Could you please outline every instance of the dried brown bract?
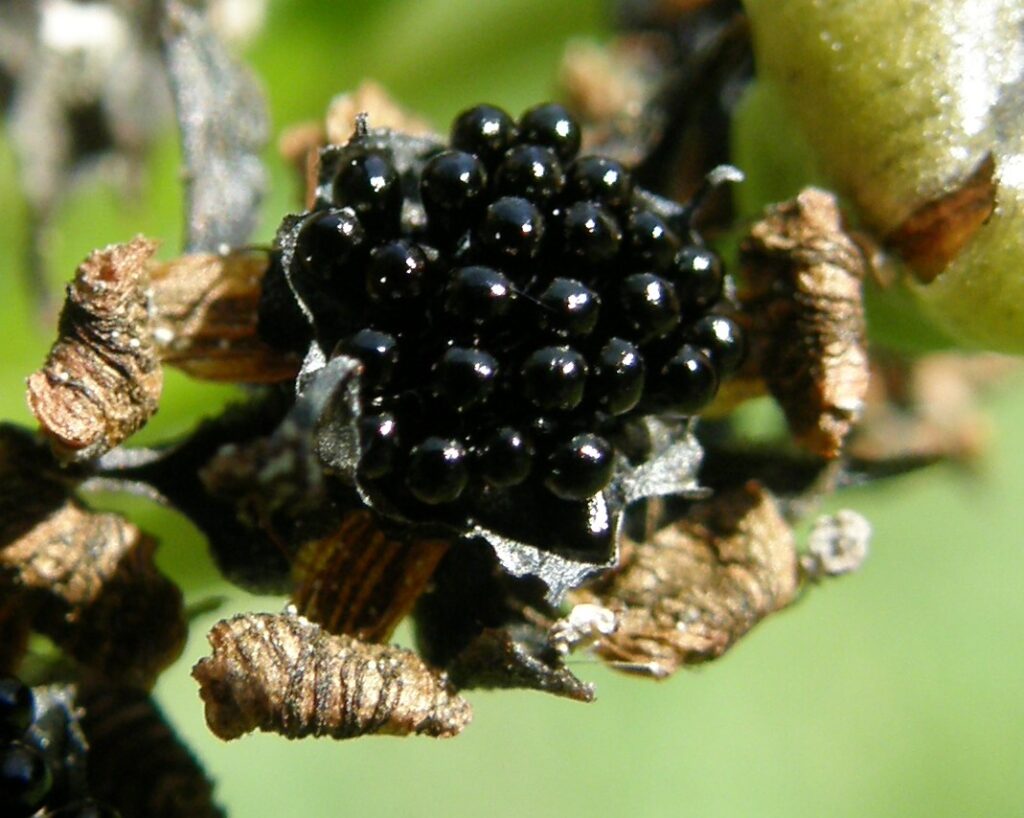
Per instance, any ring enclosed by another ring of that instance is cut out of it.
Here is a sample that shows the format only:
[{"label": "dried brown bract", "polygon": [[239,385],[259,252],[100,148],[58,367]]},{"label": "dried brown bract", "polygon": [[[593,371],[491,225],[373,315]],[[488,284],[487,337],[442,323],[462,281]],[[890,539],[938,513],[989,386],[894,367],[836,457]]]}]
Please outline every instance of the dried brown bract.
[{"label": "dried brown bract", "polygon": [[269,261],[266,252],[239,251],[226,254],[196,254],[184,256],[153,268],[150,279],[152,331],[161,359],[195,377],[215,381],[246,383],[273,383],[293,379],[301,363],[296,356],[277,351],[263,341],[257,331],[261,282]]},{"label": "dried brown bract", "polygon": [[156,250],[155,242],[139,237],[130,242],[95,251],[80,266],[68,293],[60,320],[58,340],[51,349],[44,367],[28,379],[28,399],[32,410],[61,458],[78,462],[101,455],[138,431],[156,411],[164,379],[150,329],[145,291],[148,261]]},{"label": "dried brown bract", "polygon": [[200,683],[209,728],[222,739],[233,739],[255,729],[279,733],[287,737],[326,736],[340,739],[372,734],[402,735],[421,734],[444,738],[459,734],[471,718],[470,704],[453,692],[446,679],[427,667],[415,654],[401,648],[366,644],[348,636],[332,636],[304,618],[292,615],[250,614],[217,623],[208,636],[214,655],[197,663],[192,673]]},{"label": "dried brown bract", "polygon": [[722,494],[695,506],[689,515],[656,533],[647,543],[628,543],[622,567],[608,578],[571,596],[574,603],[596,603],[617,615],[617,629],[597,640],[597,654],[620,670],[665,679],[683,666],[718,658],[764,617],[791,604],[798,589],[798,569],[793,535],[771,495],[754,482],[742,489]]},{"label": "dried brown bract", "polygon": [[868,368],[861,286],[865,267],[862,253],[846,232],[835,197],[818,189],[806,189],[794,200],[771,208],[765,219],[755,225],[741,247],[743,274],[740,299],[751,345],[747,371],[752,371],[761,377],[784,410],[791,429],[798,442],[814,454],[828,458],[838,457],[844,440],[860,414],[868,386]]}]

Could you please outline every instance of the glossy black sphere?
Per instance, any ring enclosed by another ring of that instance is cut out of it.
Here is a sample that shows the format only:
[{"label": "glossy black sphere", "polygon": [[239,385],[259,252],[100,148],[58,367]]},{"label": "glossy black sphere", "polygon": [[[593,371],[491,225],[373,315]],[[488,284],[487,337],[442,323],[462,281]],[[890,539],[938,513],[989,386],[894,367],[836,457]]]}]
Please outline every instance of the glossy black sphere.
[{"label": "glossy black sphere", "polygon": [[34,707],[34,696],[30,688],[15,677],[0,677],[0,741],[17,739],[23,736],[33,721]]},{"label": "glossy black sphere", "polygon": [[489,435],[479,449],[477,461],[480,472],[488,483],[500,489],[521,483],[530,475],[533,459],[533,449],[527,438],[519,431],[511,427],[501,427]]},{"label": "glossy black sphere", "polygon": [[554,103],[549,103],[536,106],[526,111],[519,120],[519,143],[524,144],[535,144],[550,147],[562,161],[571,160],[579,150],[581,138],[581,128],[564,106]]},{"label": "glossy black sphere", "polygon": [[482,266],[466,266],[453,271],[446,290],[445,308],[453,316],[464,322],[479,327],[490,325],[508,315],[515,297],[511,282],[503,273],[493,268]]},{"label": "glossy black sphere", "polygon": [[340,207],[349,207],[354,210],[369,233],[377,237],[395,236],[399,231],[403,198],[399,174],[390,160],[382,154],[371,152],[356,152],[340,164],[333,185],[333,201]]},{"label": "glossy black sphere", "polygon": [[711,359],[700,349],[690,344],[684,344],[673,357],[669,359],[659,372],[656,386],[656,399],[665,410],[691,416],[703,408],[713,399],[717,391],[719,382],[717,373]]},{"label": "glossy black sphere", "polygon": [[638,348],[627,340],[613,337],[601,349],[594,363],[593,390],[601,407],[611,415],[619,415],[630,411],[639,403],[643,395],[645,380],[645,361]]},{"label": "glossy black sphere", "polygon": [[573,204],[567,209],[562,220],[562,252],[579,270],[593,273],[595,268],[603,267],[615,259],[620,249],[622,234],[616,219],[608,209],[598,203],[590,201],[581,201]]},{"label": "glossy black sphere", "polygon": [[520,145],[510,149],[503,158],[495,173],[495,189],[499,194],[526,198],[538,205],[544,205],[553,201],[562,191],[565,181],[564,173],[557,155],[550,148],[534,145]]},{"label": "glossy black sphere", "polygon": [[399,347],[397,339],[391,334],[371,329],[362,329],[340,343],[337,351],[357,359],[363,364],[364,368],[361,381],[361,385],[364,390],[371,390],[383,387],[391,380],[399,355]]},{"label": "glossy black sphere", "polygon": [[638,273],[626,277],[622,282],[619,293],[619,303],[626,326],[633,337],[643,343],[650,340],[663,337],[676,328],[680,319],[680,305],[672,284],[663,278],[650,273]]},{"label": "glossy black sphere", "polygon": [[50,813],[55,818],[120,818],[121,814],[111,806],[89,799],[84,801],[77,802]]},{"label": "glossy black sphere", "polygon": [[465,489],[469,476],[467,451],[459,441],[437,437],[429,437],[410,450],[406,475],[406,484],[413,497],[426,504],[433,505],[451,502],[457,499]]},{"label": "glossy black sphere", "polygon": [[567,336],[587,336],[596,328],[600,310],[600,298],[596,293],[576,279],[558,277],[552,280],[548,287],[539,295],[541,323],[544,327],[560,335]]},{"label": "glossy black sphere", "polygon": [[512,146],[516,137],[516,128],[513,119],[502,109],[488,105],[478,105],[463,112],[457,116],[452,125],[450,143],[453,148],[475,154],[487,165],[493,165]]},{"label": "glossy black sphere", "polygon": [[446,351],[436,365],[434,371],[436,394],[449,402],[452,408],[462,410],[478,405],[486,400],[493,391],[498,377],[498,362],[493,356],[482,350],[464,347],[452,347]]},{"label": "glossy black sphere", "polygon": [[544,236],[544,219],[536,206],[524,198],[516,197],[503,197],[498,199],[487,208],[479,233],[480,241],[489,255],[499,261],[522,263],[534,258],[539,254]]},{"label": "glossy black sphere", "polygon": [[552,493],[565,500],[578,501],[584,500],[603,490],[611,480],[614,467],[614,450],[610,443],[600,436],[589,433],[582,433],[555,448],[548,459],[548,473],[544,483]]},{"label": "glossy black sphere", "polygon": [[624,251],[625,261],[631,269],[646,270],[662,273],[669,270],[680,248],[679,240],[663,219],[652,211],[646,210],[638,210],[631,214],[626,223],[624,230]]},{"label": "glossy black sphere", "polygon": [[353,210],[347,208],[329,210],[311,214],[301,226],[296,237],[295,254],[299,269],[313,281],[344,286],[349,284],[354,266],[364,258],[368,243],[364,228]]},{"label": "glossy black sphere", "polygon": [[521,372],[526,397],[536,406],[542,409],[566,411],[576,408],[582,400],[588,373],[588,368],[584,357],[577,351],[567,346],[541,348],[530,355],[523,365]]},{"label": "glossy black sphere", "polygon": [[389,411],[378,414],[363,415],[360,419],[359,428],[361,455],[359,463],[359,473],[370,480],[382,477],[393,471],[398,459],[400,441],[396,419]]},{"label": "glossy black sphere", "polygon": [[424,167],[420,181],[421,197],[430,221],[440,221],[440,227],[449,232],[457,232],[468,227],[481,204],[486,190],[486,172],[482,161],[473,154],[463,151],[445,151],[430,159]]},{"label": "glossy black sphere", "polygon": [[734,320],[722,315],[712,314],[703,317],[692,326],[688,335],[693,344],[704,350],[711,359],[721,378],[737,370],[742,363],[746,350],[743,332]]},{"label": "glossy black sphere", "polygon": [[367,269],[365,285],[368,296],[376,303],[387,308],[409,307],[422,295],[427,285],[427,260],[422,248],[404,239],[388,242],[378,246],[372,251]]},{"label": "glossy black sphere", "polygon": [[52,774],[41,754],[33,748],[21,742],[13,742],[0,749],[0,814],[14,818],[31,815],[43,805],[52,785]]},{"label": "glossy black sphere", "polygon": [[704,308],[708,307],[718,301],[722,294],[724,270],[720,257],[712,251],[704,247],[690,245],[681,249],[675,258],[671,278],[683,305]]},{"label": "glossy black sphere", "polygon": [[596,200],[613,209],[618,209],[628,206],[632,196],[632,181],[630,175],[620,163],[612,159],[598,156],[584,156],[575,160],[569,168],[567,174],[566,194],[572,200]]}]

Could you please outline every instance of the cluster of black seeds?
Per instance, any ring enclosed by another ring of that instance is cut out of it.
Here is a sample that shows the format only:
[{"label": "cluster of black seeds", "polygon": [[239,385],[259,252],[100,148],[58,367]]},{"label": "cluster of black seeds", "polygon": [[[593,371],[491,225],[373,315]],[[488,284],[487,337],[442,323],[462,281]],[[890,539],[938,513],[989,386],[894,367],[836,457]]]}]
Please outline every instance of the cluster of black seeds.
[{"label": "cluster of black seeds", "polygon": [[[738,327],[730,319],[711,311],[722,296],[723,270],[718,255],[689,239],[689,229],[649,206],[654,197],[634,189],[629,172],[613,159],[579,155],[580,127],[561,105],[545,104],[526,111],[517,122],[500,109],[485,104],[463,112],[453,123],[449,150],[434,151],[409,179],[385,150],[359,133],[339,154],[320,209],[306,215],[295,233],[290,282],[312,313],[322,347],[363,362],[360,478],[396,499],[437,506],[534,482],[562,500],[582,501],[605,489],[615,471],[615,438],[626,422],[648,414],[694,415],[715,396],[720,379],[738,366],[744,348]],[[276,338],[266,299],[261,321],[269,341]]]},{"label": "cluster of black seeds", "polygon": [[93,800],[69,797],[70,786],[66,774],[45,751],[59,742],[48,736],[44,725],[37,725],[35,699],[32,689],[15,677],[0,677],[0,815],[21,818],[34,815],[45,807],[47,816],[63,818],[117,818],[117,812]]}]

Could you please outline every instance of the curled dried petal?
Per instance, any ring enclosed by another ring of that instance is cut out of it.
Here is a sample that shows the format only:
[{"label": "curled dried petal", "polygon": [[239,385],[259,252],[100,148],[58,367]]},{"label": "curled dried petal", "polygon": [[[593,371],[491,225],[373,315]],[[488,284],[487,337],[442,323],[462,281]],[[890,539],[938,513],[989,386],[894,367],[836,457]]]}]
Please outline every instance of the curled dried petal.
[{"label": "curled dried petal", "polygon": [[415,654],[401,648],[367,644],[350,637],[330,635],[303,617],[290,615],[250,614],[219,622],[208,635],[214,654],[198,662],[192,674],[199,681],[209,728],[222,739],[234,739],[254,729],[280,733],[289,738],[328,736],[339,739],[371,734],[450,736],[460,733],[472,717],[469,704],[450,689],[447,679],[428,668]]},{"label": "curled dried petal", "polygon": [[832,459],[839,455],[843,441],[860,414],[869,383],[861,284],[864,274],[863,254],[845,231],[836,199],[822,190],[806,189],[795,200],[772,207],[765,219],[755,225],[741,247],[744,281],[740,297],[751,343],[750,366],[756,369],[784,410],[791,429],[798,442],[816,455]]},{"label": "curled dried petal", "polygon": [[792,532],[780,513],[773,497],[755,482],[740,489],[723,493],[695,506],[688,516],[656,533],[649,542],[628,545],[622,569],[596,585],[572,595],[574,603],[596,603],[617,615],[618,629],[597,641],[597,654],[619,669],[664,679],[683,666],[718,658],[764,617],[791,604],[798,588],[797,560]]},{"label": "curled dried petal", "polygon": [[74,283],[70,286],[61,316],[58,339],[50,351],[45,365],[28,379],[28,399],[31,408],[62,460],[80,461],[103,454],[140,429],[156,411],[164,379],[149,325],[145,289],[148,278],[147,263],[157,248],[155,243],[139,236],[130,242],[95,251],[79,266]]}]

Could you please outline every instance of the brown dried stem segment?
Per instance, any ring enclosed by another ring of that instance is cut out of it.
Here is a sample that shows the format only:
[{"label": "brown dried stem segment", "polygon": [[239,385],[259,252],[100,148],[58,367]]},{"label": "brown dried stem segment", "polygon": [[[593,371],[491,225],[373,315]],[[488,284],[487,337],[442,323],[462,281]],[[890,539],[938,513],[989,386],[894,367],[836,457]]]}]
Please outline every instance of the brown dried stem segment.
[{"label": "brown dried stem segment", "polygon": [[626,543],[623,567],[602,582],[572,595],[572,602],[598,604],[616,614],[616,631],[597,640],[596,653],[617,669],[661,679],[670,676],[681,667],[716,659],[766,616],[791,604],[797,593],[799,572],[792,530],[782,516],[774,498],[758,484],[751,482],[741,489],[726,492],[695,506],[687,517],[657,532],[648,543]]},{"label": "brown dried stem segment", "polygon": [[94,251],[79,267],[74,281],[69,288],[59,324],[59,336],[49,354],[45,365],[28,379],[28,402],[58,455],[66,461],[81,461],[101,455],[140,429],[156,411],[164,379],[150,329],[146,291],[148,280],[148,264],[157,244],[140,236],[130,242]]},{"label": "brown dried stem segment", "polygon": [[264,342],[258,334],[258,310],[262,279],[269,262],[268,254],[257,251],[239,251],[225,254],[193,254],[153,267],[151,275],[152,332],[162,361],[181,369],[193,377],[215,381],[242,383],[274,383],[294,379],[301,361],[294,355],[277,351]]},{"label": "brown dried stem segment", "polygon": [[155,542],[118,515],[94,513],[69,500],[46,516],[20,538],[0,545],[0,575],[32,607],[34,627],[54,640],[69,655],[101,676],[139,687],[151,687],[159,673],[181,654],[187,635],[180,590],[157,570],[153,561]]},{"label": "brown dried stem segment", "polygon": [[755,225],[741,247],[743,283],[739,297],[751,347],[746,373],[754,372],[762,378],[783,409],[796,440],[814,454],[828,458],[838,457],[844,440],[861,413],[869,381],[862,289],[865,266],[863,255],[844,228],[837,202],[832,195],[817,189],[805,189],[795,200],[771,207],[765,219]]},{"label": "brown dried stem segment", "polygon": [[449,737],[460,733],[472,717],[469,704],[452,690],[446,678],[429,668],[412,652],[397,647],[366,644],[349,636],[331,635],[303,617],[292,615],[247,614],[217,623],[208,636],[214,654],[192,668],[206,706],[206,718],[211,730],[225,741],[257,729],[278,733],[289,738],[330,736],[339,739],[375,734]]},{"label": "brown dried stem segment", "polygon": [[410,611],[430,580],[450,544],[442,539],[384,533],[374,512],[362,510],[348,514],[333,533],[324,538],[305,543],[297,554],[294,571],[295,583],[292,601],[298,613],[319,624],[331,633],[350,635],[364,641],[385,642]]}]

